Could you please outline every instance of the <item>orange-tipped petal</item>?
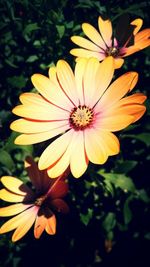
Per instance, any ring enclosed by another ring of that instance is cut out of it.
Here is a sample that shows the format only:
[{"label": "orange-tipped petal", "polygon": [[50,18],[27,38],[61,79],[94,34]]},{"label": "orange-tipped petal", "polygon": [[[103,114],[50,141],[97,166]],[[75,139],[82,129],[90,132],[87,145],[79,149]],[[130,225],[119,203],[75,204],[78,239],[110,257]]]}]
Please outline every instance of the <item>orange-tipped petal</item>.
[{"label": "orange-tipped petal", "polygon": [[103,130],[112,131],[112,132],[119,131],[125,128],[131,124],[134,120],[134,116],[121,114],[117,115],[119,114],[106,117],[100,119],[99,125],[98,127]]},{"label": "orange-tipped petal", "polygon": [[107,110],[108,105],[109,107],[118,101],[125,95],[134,88],[138,80],[138,73],[134,72],[128,72],[121,76],[112,83],[107,90],[98,103],[95,109],[95,112],[98,112],[104,110],[102,109]]},{"label": "orange-tipped petal", "polygon": [[117,69],[121,67],[124,63],[124,59],[120,58],[115,58],[114,62],[115,66],[115,69]]},{"label": "orange-tipped petal", "polygon": [[50,217],[46,219],[48,220],[47,221],[46,228],[45,229],[48,234],[50,235],[54,235],[56,232],[56,218],[54,214]]},{"label": "orange-tipped petal", "polygon": [[35,238],[39,239],[45,229],[47,222],[47,218],[45,217],[44,210],[41,210],[41,208],[38,215],[37,215],[34,227],[34,234]]}]

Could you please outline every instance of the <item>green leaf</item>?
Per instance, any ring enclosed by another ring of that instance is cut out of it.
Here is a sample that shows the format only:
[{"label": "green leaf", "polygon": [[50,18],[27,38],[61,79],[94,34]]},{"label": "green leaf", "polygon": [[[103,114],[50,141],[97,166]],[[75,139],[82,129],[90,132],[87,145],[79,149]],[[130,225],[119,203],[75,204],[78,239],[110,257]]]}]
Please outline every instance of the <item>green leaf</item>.
[{"label": "green leaf", "polygon": [[116,225],[116,217],[115,213],[109,212],[106,216],[102,224],[102,225],[106,232],[110,232]]},{"label": "green leaf", "polygon": [[130,201],[134,198],[131,196],[130,197],[129,196],[125,202],[123,209],[124,219],[125,224],[128,224],[132,219],[132,212],[130,208],[129,209],[129,205]]},{"label": "green leaf", "polygon": [[8,82],[12,87],[20,89],[24,87],[25,87],[26,83],[26,78],[22,75],[18,76],[9,77],[7,80]]},{"label": "green leaf", "polygon": [[65,27],[62,25],[56,25],[57,31],[59,35],[60,38],[62,38],[65,32]]},{"label": "green leaf", "polygon": [[89,223],[89,222],[93,216],[93,210],[89,208],[88,207],[88,211],[87,214],[84,214],[80,213],[80,219],[83,224],[87,226]]},{"label": "green leaf", "polygon": [[140,189],[142,190],[138,190],[137,194],[138,192],[138,196],[143,202],[148,203],[150,202],[150,199],[148,195],[144,189]]},{"label": "green leaf", "polygon": [[136,167],[134,166],[136,166],[138,162],[136,161],[131,160],[127,160],[122,162],[117,162],[117,165],[115,169],[115,172],[119,173],[123,173],[125,174],[129,172],[134,168]]},{"label": "green leaf", "polygon": [[14,169],[15,165],[13,160],[12,159],[10,155],[7,151],[1,149],[0,152],[0,163],[2,164],[10,170]]},{"label": "green leaf", "polygon": [[137,135],[129,134],[128,135],[126,134],[121,137],[127,138],[131,138],[139,140],[145,143],[147,145],[145,146],[150,146],[150,133],[143,133],[139,134],[135,134]]},{"label": "green leaf", "polygon": [[105,171],[102,170],[98,171],[98,173],[99,174],[105,178],[105,179],[109,181],[117,188],[119,187],[121,189],[126,192],[128,191],[133,192],[135,191],[135,186],[132,180],[128,177],[123,174],[111,173],[105,173],[103,172]]},{"label": "green leaf", "polygon": [[38,60],[38,56],[36,55],[33,55],[29,56],[27,60],[26,61],[26,62],[31,63],[37,60]]},{"label": "green leaf", "polygon": [[40,29],[40,28],[37,23],[31,23],[29,24],[25,27],[25,28],[23,32],[23,35],[27,35],[31,33],[33,31]]}]

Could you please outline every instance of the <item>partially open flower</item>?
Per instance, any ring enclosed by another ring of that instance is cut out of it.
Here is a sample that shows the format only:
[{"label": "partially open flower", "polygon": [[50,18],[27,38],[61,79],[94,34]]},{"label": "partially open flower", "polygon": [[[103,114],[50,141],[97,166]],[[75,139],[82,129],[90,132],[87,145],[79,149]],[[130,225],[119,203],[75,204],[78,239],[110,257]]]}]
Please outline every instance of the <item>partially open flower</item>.
[{"label": "partially open flower", "polygon": [[82,28],[84,33],[89,39],[89,40],[83,37],[77,36],[72,36],[70,40],[82,48],[76,48],[71,50],[70,53],[75,56],[79,58],[80,57],[85,57],[87,58],[92,57],[96,57],[100,61],[104,60],[107,56],[113,56],[115,60],[115,68],[120,68],[124,62],[123,58],[141,50],[149,46],[150,44],[150,29],[145,29],[139,32],[140,28],[141,28],[143,23],[142,19],[136,19],[130,23],[126,16],[121,19],[118,23],[115,33],[114,33],[112,28],[112,24],[110,20],[103,20],[101,16],[99,16],[98,21],[99,33],[91,24],[85,23],[82,24]]},{"label": "partially open flower", "polygon": [[56,179],[50,179],[47,175],[47,171],[39,171],[36,163],[29,157],[25,160],[25,167],[27,170],[28,174],[35,189],[34,191],[20,180],[14,177],[8,176],[2,176],[1,181],[5,188],[0,190],[0,199],[4,201],[17,203],[6,207],[0,208],[0,216],[3,217],[12,216],[16,215],[1,226],[0,230],[0,234],[6,233],[15,229],[12,237],[12,241],[14,242],[22,238],[29,230],[34,223],[34,234],[35,238],[39,238],[45,229],[48,234],[53,235],[56,233],[56,218],[54,213],[56,210],[65,213],[69,211],[68,205],[61,199],[66,195],[68,191],[68,186],[65,180],[67,172]]},{"label": "partially open flower", "polygon": [[49,78],[39,74],[34,74],[32,77],[33,84],[40,94],[32,93],[25,93],[20,96],[20,101],[23,103],[14,108],[12,112],[24,118],[14,121],[11,125],[11,129],[23,133],[15,139],[15,143],[25,145],[38,143],[52,138],[58,136],[43,152],[39,160],[39,169],[48,169],[48,175],[53,178],[57,177],[63,173],[69,166],[74,177],[79,178],[86,170],[90,161],[95,164],[104,164],[110,156],[118,154],[120,150],[118,138],[112,133],[123,129],[140,118],[144,113],[146,109],[143,104],[146,98],[144,94],[138,93],[126,96],[134,87],[138,79],[138,75],[135,71],[126,73],[117,79],[110,85],[114,71],[114,61],[113,57],[108,57],[101,63],[95,58],[77,60],[74,74],[67,62],[62,60],[58,61],[56,68],[52,67],[49,72],[50,76]]}]

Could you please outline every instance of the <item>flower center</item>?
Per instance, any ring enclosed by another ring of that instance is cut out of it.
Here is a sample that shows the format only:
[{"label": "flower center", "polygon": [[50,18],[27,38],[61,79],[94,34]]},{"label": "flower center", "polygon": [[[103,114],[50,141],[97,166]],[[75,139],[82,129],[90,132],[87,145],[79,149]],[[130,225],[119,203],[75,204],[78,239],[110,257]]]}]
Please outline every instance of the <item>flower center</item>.
[{"label": "flower center", "polygon": [[119,49],[115,47],[111,47],[106,50],[106,55],[109,56],[117,57],[119,53]]},{"label": "flower center", "polygon": [[93,120],[94,114],[92,109],[85,106],[79,106],[78,108],[74,108],[71,114],[70,115],[70,125],[76,130],[82,130],[89,126],[91,124]]},{"label": "flower center", "polygon": [[45,195],[43,196],[42,196],[36,199],[34,203],[36,206],[42,206],[43,203],[46,198],[46,195]]}]

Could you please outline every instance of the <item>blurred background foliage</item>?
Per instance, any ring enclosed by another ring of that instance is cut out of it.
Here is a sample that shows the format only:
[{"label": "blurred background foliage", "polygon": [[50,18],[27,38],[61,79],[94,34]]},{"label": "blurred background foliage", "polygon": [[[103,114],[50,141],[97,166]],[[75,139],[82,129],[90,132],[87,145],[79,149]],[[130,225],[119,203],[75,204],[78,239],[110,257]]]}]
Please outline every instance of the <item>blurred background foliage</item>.
[{"label": "blurred background foliage", "polygon": [[[38,241],[33,238],[33,229],[20,241],[15,244],[11,243],[11,233],[0,237],[0,266],[24,267],[37,266],[62,267],[125,266],[148,266],[150,238],[150,218],[149,214],[150,192],[149,172],[150,160],[149,150],[150,144],[150,126],[149,121],[150,115],[149,100],[147,100],[147,112],[141,120],[118,134],[121,144],[121,153],[114,157],[110,157],[107,163],[101,166],[90,165],[85,175],[79,179],[69,178],[70,191],[66,199],[70,207],[70,213],[66,215],[57,214],[57,236],[49,236],[45,234]],[[149,19],[148,9],[150,1],[118,1],[78,0],[74,1],[68,0],[5,0],[0,3],[1,20],[0,25],[1,36],[0,40],[1,48],[1,56],[0,67],[1,73],[0,94],[0,175],[12,175],[27,180],[23,165],[23,161],[27,154],[37,158],[45,147],[47,143],[31,146],[18,146],[13,143],[17,134],[10,131],[9,126],[11,122],[15,117],[11,112],[12,108],[19,102],[19,95],[23,92],[34,90],[30,80],[31,75],[38,72],[47,75],[49,66],[56,64],[57,60],[61,58],[66,59],[74,67],[73,57],[69,54],[69,50],[74,47],[70,40],[71,35],[81,34],[81,26],[82,22],[88,22],[97,27],[97,19],[100,14],[109,16],[115,26],[118,16],[128,12],[132,20],[140,16],[144,21],[144,28],[148,27]],[[139,81],[135,89],[149,95],[149,67],[150,63],[149,48],[128,57],[122,69],[116,71],[115,76],[117,77],[126,71],[133,70],[139,73]]]}]

